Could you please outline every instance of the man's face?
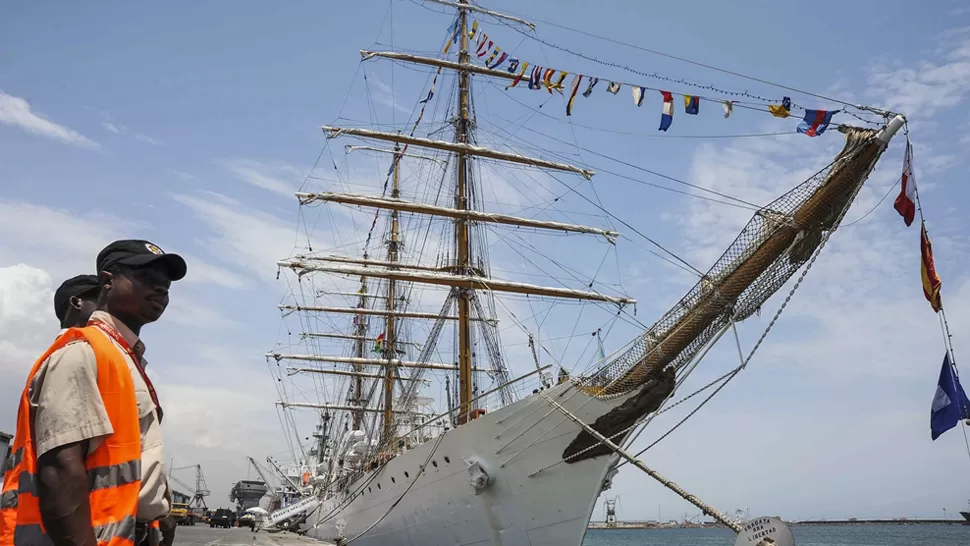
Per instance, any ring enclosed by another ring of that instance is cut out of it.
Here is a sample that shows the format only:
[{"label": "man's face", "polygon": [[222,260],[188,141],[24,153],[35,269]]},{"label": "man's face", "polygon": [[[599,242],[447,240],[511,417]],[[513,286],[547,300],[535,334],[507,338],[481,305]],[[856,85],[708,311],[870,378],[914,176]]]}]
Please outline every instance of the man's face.
[{"label": "man's face", "polygon": [[113,275],[111,282],[111,288],[108,294],[110,305],[109,309],[115,314],[133,317],[143,324],[154,322],[161,317],[169,302],[169,288],[171,284],[170,275],[166,268],[154,265],[133,268],[126,268]]}]

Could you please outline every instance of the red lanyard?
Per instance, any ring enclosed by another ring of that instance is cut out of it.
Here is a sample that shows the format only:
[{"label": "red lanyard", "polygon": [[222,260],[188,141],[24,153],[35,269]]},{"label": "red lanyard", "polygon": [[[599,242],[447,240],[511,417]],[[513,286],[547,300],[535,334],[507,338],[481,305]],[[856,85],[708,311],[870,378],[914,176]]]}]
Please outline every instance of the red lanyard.
[{"label": "red lanyard", "polygon": [[159,423],[161,422],[163,413],[154,387],[145,370],[140,358],[134,352],[132,348],[128,343],[112,325],[100,320],[92,320],[91,324],[97,327],[114,340],[128,355],[131,359],[146,385],[153,403],[158,413]]}]

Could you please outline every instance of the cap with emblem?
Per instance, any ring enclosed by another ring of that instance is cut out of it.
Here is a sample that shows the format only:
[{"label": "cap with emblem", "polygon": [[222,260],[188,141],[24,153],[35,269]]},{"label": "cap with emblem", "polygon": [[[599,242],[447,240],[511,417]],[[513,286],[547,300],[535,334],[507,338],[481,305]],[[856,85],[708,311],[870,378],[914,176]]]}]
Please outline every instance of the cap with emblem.
[{"label": "cap with emblem", "polygon": [[111,243],[100,252],[97,258],[97,268],[99,272],[104,271],[113,265],[120,265],[132,267],[138,267],[153,264],[158,264],[167,268],[172,281],[178,281],[186,275],[187,269],[186,263],[182,257],[176,254],[166,253],[156,245],[148,241],[142,240],[120,240]]},{"label": "cap with emblem", "polygon": [[54,294],[54,302],[55,316],[62,322],[67,312],[68,306],[72,297],[80,297],[90,294],[96,296],[99,289],[98,279],[96,275],[79,275],[63,282],[57,289]]}]

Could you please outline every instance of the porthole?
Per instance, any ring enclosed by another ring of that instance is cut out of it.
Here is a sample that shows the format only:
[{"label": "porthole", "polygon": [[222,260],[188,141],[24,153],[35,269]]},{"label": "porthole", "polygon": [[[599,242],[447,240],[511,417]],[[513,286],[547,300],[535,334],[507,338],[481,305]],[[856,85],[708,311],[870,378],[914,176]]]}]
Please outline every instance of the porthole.
[{"label": "porthole", "polygon": [[432,462],[433,466],[437,468],[438,467],[438,463],[434,460],[432,460]]},{"label": "porthole", "polygon": [[406,478],[409,478],[409,473],[406,471],[404,471],[404,474]]},{"label": "porthole", "polygon": [[372,488],[370,487],[368,487],[368,492],[372,492]]},{"label": "porthole", "polygon": [[446,457],[445,455],[444,460],[446,463],[450,463],[450,459],[447,455]]},{"label": "porthole", "polygon": [[381,488],[381,485],[378,483],[377,485],[380,491]]},{"label": "porthole", "polygon": [[396,479],[393,477],[391,477],[392,483],[396,483]]}]

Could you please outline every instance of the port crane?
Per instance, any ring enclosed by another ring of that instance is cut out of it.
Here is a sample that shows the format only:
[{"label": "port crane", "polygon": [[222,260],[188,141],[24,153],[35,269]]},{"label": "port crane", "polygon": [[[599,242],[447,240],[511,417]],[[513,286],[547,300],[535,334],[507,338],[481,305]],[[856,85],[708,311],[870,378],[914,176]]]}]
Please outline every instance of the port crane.
[{"label": "port crane", "polygon": [[247,459],[268,488],[270,492],[271,502],[272,507],[274,503],[278,504],[281,498],[281,493],[282,489],[273,485],[275,482],[271,481],[268,476],[266,471],[259,465],[255,459],[247,455]]},{"label": "port crane", "polygon": [[[169,474],[169,478],[188,490],[191,491],[193,496],[189,504],[190,508],[202,508],[204,511],[208,509],[205,501],[205,497],[211,495],[201,470],[201,465],[197,465],[188,466],[175,468],[171,468]],[[175,471],[194,469],[196,473],[195,488],[191,487],[174,476]]]},{"label": "port crane", "polygon": [[612,500],[608,499],[604,501],[605,519],[606,528],[607,527],[611,528],[616,527],[617,520],[616,515],[616,504],[619,499],[619,496],[615,496]]}]

